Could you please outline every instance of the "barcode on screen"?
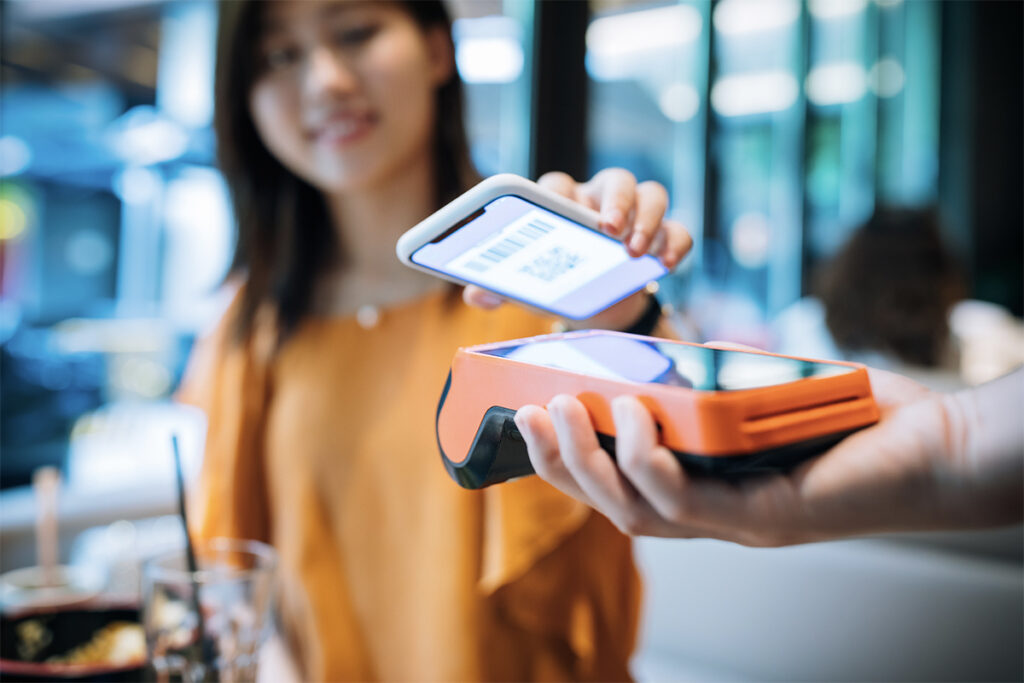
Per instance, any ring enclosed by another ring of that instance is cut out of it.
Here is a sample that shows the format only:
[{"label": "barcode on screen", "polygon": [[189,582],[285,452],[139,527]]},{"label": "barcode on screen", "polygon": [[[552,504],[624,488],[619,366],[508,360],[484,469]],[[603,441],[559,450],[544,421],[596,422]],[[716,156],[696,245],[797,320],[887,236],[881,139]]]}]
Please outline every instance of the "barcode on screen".
[{"label": "barcode on screen", "polygon": [[539,219],[533,219],[528,223],[479,254],[475,259],[466,263],[465,268],[479,272],[483,272],[500,263],[513,254],[555,229],[553,226]]}]

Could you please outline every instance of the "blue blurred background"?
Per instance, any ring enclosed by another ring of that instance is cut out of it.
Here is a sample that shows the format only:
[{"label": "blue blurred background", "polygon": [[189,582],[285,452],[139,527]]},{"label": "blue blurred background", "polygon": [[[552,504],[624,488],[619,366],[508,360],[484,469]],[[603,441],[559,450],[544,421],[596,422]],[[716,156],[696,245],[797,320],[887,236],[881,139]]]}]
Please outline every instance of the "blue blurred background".
[{"label": "blue blurred background", "polygon": [[[689,226],[697,245],[683,268],[662,282],[661,296],[691,339],[731,339],[786,351],[795,309],[814,292],[814,277],[879,205],[939,208],[946,242],[964,270],[970,303],[950,325],[960,352],[935,385],[946,387],[982,382],[1022,361],[1022,139],[1021,4],[876,0],[722,0],[667,3],[618,0],[538,4],[517,0],[452,1],[458,70],[468,86],[467,115],[474,159],[484,173],[509,171],[533,176],[558,167],[581,177],[607,166],[623,166],[670,189],[672,214]],[[24,543],[33,511],[25,486],[35,468],[51,463],[63,468],[69,494],[64,504],[66,552],[90,553],[77,531],[119,519],[154,517],[172,510],[167,433],[181,433],[192,472],[201,452],[202,418],[170,402],[193,340],[217,318],[225,303],[217,290],[231,258],[233,227],[224,185],[213,163],[212,88],[216,3],[145,0],[7,0],[2,3],[2,94],[0,102],[0,482],[5,569],[32,561]],[[951,539],[938,546],[995,559],[1019,572],[1019,529],[1015,538]],[[872,677],[871,668],[840,668],[853,677]],[[699,678],[721,675],[715,667],[696,670]],[[804,670],[781,667],[781,678]]]}]

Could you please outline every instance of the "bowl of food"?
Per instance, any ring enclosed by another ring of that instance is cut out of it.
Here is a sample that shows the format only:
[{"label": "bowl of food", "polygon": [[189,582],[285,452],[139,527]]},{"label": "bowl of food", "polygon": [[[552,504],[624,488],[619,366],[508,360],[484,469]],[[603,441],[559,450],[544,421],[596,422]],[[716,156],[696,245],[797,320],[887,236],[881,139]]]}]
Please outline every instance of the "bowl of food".
[{"label": "bowl of food", "polygon": [[0,680],[38,681],[138,681],[144,677],[146,664],[146,644],[137,604],[100,602],[96,599],[64,605],[15,608],[0,614]]}]

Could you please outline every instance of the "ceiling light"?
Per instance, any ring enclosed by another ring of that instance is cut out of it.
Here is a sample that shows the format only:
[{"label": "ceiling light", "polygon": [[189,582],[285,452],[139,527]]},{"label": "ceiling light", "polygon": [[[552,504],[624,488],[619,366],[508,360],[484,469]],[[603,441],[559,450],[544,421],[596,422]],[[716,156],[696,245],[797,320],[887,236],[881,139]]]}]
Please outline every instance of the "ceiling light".
[{"label": "ceiling light", "polygon": [[816,18],[822,20],[834,20],[853,16],[863,11],[867,5],[867,0],[810,0],[808,8],[810,13]]},{"label": "ceiling light", "polygon": [[807,76],[806,89],[808,100],[817,106],[826,106],[844,104],[856,101],[863,97],[867,89],[867,75],[864,68],[856,62],[845,61],[826,64],[813,68]]},{"label": "ceiling light", "polygon": [[873,92],[881,98],[893,97],[902,91],[905,83],[905,73],[899,61],[891,57],[886,57],[881,59],[873,65],[868,75],[869,84]]},{"label": "ceiling light", "polygon": [[784,71],[763,71],[723,76],[716,81],[711,91],[711,105],[719,115],[729,117],[778,112],[786,110],[796,102],[799,92],[797,81],[792,74]]},{"label": "ceiling light", "polygon": [[715,28],[719,33],[729,36],[735,36],[770,31],[795,23],[800,13],[800,7],[797,0],[723,0],[715,8],[713,19]]}]

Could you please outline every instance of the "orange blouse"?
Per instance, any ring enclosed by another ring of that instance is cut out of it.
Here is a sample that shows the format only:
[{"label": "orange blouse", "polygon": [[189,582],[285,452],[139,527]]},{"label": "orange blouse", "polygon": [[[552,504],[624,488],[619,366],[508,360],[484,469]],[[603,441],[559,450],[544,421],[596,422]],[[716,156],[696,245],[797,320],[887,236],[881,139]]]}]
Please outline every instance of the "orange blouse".
[{"label": "orange blouse", "polygon": [[200,537],[227,536],[262,539],[274,544],[281,556],[281,625],[307,680],[620,680],[629,678],[627,665],[635,640],[641,589],[628,542],[605,518],[532,476],[481,491],[464,491],[448,478],[437,450],[434,428],[436,404],[456,347],[550,332],[551,321],[510,305],[492,312],[469,308],[450,295],[436,294],[383,312],[377,325],[366,330],[352,318],[312,318],[275,354],[269,354],[269,330],[258,330],[247,345],[231,342],[230,311],[218,330],[197,348],[180,397],[205,409],[210,424],[195,516]]}]

